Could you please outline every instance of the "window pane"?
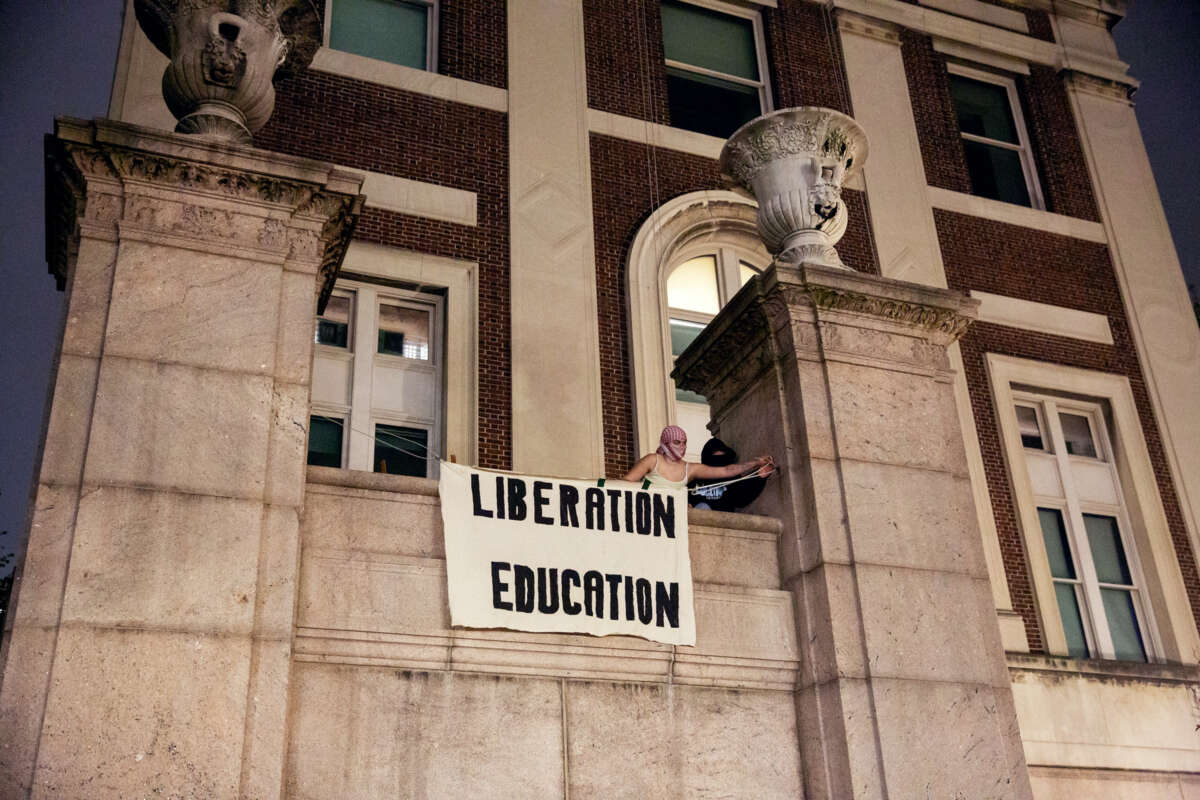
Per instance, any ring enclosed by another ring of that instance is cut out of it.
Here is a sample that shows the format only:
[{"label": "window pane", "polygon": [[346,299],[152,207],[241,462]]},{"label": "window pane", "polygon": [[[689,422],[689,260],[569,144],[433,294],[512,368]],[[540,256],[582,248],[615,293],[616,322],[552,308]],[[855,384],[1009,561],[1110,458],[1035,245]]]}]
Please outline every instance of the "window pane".
[{"label": "window pane", "polygon": [[714,315],[719,311],[720,305],[718,295],[716,268],[716,260],[714,256],[701,256],[687,261],[675,268],[668,277],[667,286],[667,305],[673,308]]},{"label": "window pane", "polygon": [[755,267],[745,262],[739,261],[739,288],[747,283],[753,276],[761,274],[761,271]]},{"label": "window pane", "polygon": [[1069,656],[1076,658],[1087,658],[1089,654],[1083,627],[1077,595],[1074,585],[1055,582],[1054,586],[1058,605],[1068,648]]},{"label": "window pane", "polygon": [[1133,583],[1121,542],[1116,519],[1106,516],[1084,514],[1083,517],[1095,566],[1098,580],[1102,583],[1129,585]]},{"label": "window pane", "polygon": [[759,80],[753,26],[750,19],[726,14],[689,4],[664,0],[661,6],[665,58],[752,80]]},{"label": "window pane", "polygon": [[332,4],[332,14],[330,22],[330,48],[424,70],[427,66],[426,45],[427,41],[428,7],[420,3],[411,3],[400,0],[335,0]]},{"label": "window pane", "polygon": [[[679,356],[699,335],[705,326],[701,323],[672,319],[670,325],[672,356]],[[706,398],[698,393],[676,388],[676,399],[680,401],[702,403],[706,403]]]},{"label": "window pane", "polygon": [[1017,405],[1016,412],[1023,447],[1044,450],[1045,448],[1036,410],[1032,407]]},{"label": "window pane", "polygon": [[1031,206],[1028,188],[1018,152],[969,140],[963,141],[967,166],[973,193],[977,195],[1018,205]]},{"label": "window pane", "polygon": [[743,124],[760,115],[763,111],[757,87],[738,84],[669,67],[666,72],[670,121],[672,126],[726,139]]},{"label": "window pane", "polygon": [[1038,508],[1038,514],[1052,576],[1056,578],[1072,579],[1076,577],[1073,561],[1061,511],[1056,509]]},{"label": "window pane", "polygon": [[1067,454],[1091,457],[1098,457],[1091,432],[1088,418],[1082,415],[1066,413],[1060,413],[1059,418],[1062,426]]},{"label": "window pane", "polygon": [[431,315],[428,310],[419,309],[385,303],[380,306],[379,318],[378,353],[395,355],[418,360],[429,360],[430,356],[429,346]]},{"label": "window pane", "polygon": [[1100,589],[1110,632],[1114,647],[1114,655],[1118,660],[1137,661],[1146,661],[1146,655],[1135,613],[1131,592],[1117,589]]},{"label": "window pane", "polygon": [[374,452],[374,472],[422,477],[427,476],[426,465],[426,458],[428,443],[428,435],[426,430],[379,424],[376,428]]},{"label": "window pane", "polygon": [[342,464],[342,429],[345,422],[335,419],[312,416],[310,422],[307,463],[311,465],[340,468]]},{"label": "window pane", "polygon": [[348,347],[348,329],[350,314],[351,300],[348,296],[336,295],[331,295],[326,305],[325,313],[318,318],[314,339],[315,343],[344,348]]},{"label": "window pane", "polygon": [[952,97],[955,105],[959,127],[962,132],[985,137],[1014,144],[1018,143],[1016,128],[1011,109],[1007,87],[996,84],[975,80],[951,73],[949,77]]}]

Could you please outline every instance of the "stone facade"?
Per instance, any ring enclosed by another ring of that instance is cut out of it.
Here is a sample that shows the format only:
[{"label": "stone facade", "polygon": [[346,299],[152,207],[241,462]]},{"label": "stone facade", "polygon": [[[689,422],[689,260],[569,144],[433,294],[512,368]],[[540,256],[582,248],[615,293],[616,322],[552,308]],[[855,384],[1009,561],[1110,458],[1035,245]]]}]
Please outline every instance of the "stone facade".
[{"label": "stone facade", "polygon": [[[871,160],[842,188],[849,221],[837,251],[851,272],[775,268],[733,297],[684,361],[679,376],[707,394],[716,428],[746,455],[770,450],[784,467],[749,515],[690,514],[698,646],[674,648],[631,639],[452,629],[434,481],[304,465],[316,309],[337,271],[382,286],[439,293],[448,315],[442,452],[479,466],[554,475],[619,476],[645,448],[636,379],[646,319],[630,319],[636,281],[663,286],[672,260],[636,243],[675,201],[720,195],[720,139],[672,127],[658,0],[503,3],[440,0],[430,72],[319,47],[309,68],[277,79],[275,115],[255,136],[255,150],[175,137],[159,84],[166,60],[137,28],[129,1],[110,122],[63,121],[50,147],[50,267],[69,303],[20,590],[0,657],[0,795],[19,797],[203,796],[222,797],[526,796],[531,797],[1192,797],[1200,770],[1194,698],[1200,683],[1200,580],[1194,556],[1200,530],[1200,344],[1128,98],[1132,85],[1107,33],[1125,5],[1111,0],[937,0],[735,1],[730,8],[757,16],[773,108],[820,105],[853,116],[870,140]],[[1014,386],[1095,403],[1112,431],[1116,466],[1143,572],[1154,664],[1070,658],[1024,506],[1031,496],[1003,417]],[[1012,83],[1045,207],[1027,208],[982,198],[972,184],[946,75],[961,67],[995,72]],[[710,203],[709,241],[729,241],[719,202]]]}]

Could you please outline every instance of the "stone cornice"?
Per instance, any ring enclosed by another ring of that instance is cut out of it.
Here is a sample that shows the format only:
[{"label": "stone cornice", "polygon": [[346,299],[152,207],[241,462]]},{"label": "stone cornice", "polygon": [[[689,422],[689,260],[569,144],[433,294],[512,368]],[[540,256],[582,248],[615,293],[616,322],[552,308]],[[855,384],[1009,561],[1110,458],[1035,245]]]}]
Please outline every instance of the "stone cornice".
[{"label": "stone cornice", "polygon": [[157,235],[213,242],[247,251],[278,253],[274,260],[297,259],[318,264],[321,307],[330,293],[364,199],[357,193],[362,179],[317,162],[224,145],[197,145],[183,137],[100,121],[91,123],[60,119],[57,136],[47,137],[48,266],[62,287],[80,222],[87,222],[91,231],[115,230],[118,224],[134,226]]},{"label": "stone cornice", "polygon": [[[706,394],[715,409],[778,358],[787,357],[784,351],[777,355],[769,352],[772,333],[790,327],[791,345],[815,350],[819,346],[849,354],[859,349],[834,330],[848,325],[872,330],[870,349],[857,353],[855,357],[895,362],[908,368],[939,369],[944,360],[944,348],[961,336],[975,319],[979,302],[957,292],[805,263],[793,269],[776,265],[747,284],[710,324],[705,332],[678,357],[672,376],[680,387]],[[889,353],[885,339],[897,333],[909,343]]]}]

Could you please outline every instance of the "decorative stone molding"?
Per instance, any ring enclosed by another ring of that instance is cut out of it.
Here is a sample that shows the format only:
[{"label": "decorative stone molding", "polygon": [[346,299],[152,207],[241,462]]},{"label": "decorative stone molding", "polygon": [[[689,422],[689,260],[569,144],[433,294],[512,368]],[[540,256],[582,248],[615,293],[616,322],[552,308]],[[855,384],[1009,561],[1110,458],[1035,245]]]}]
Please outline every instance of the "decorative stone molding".
[{"label": "decorative stone molding", "polygon": [[852,118],[828,108],[801,107],[777,111],[757,118],[739,128],[724,146],[720,160],[722,170],[729,180],[751,191],[759,203],[758,230],[769,251],[783,264],[816,263],[846,269],[834,247],[846,230],[847,212],[840,196],[844,179],[863,165],[869,152],[866,134]]},{"label": "decorative stone molding", "polygon": [[835,18],[839,31],[853,33],[886,42],[896,44],[900,44],[900,27],[891,23],[838,8],[834,10]]},{"label": "decorative stone molding", "polygon": [[[171,136],[158,141],[137,136],[141,130],[107,123],[81,123],[59,120],[66,135],[47,138],[47,194],[53,211],[47,221],[47,260],[60,288],[64,286],[78,237],[80,220],[96,229],[122,227],[131,235],[144,235],[216,248],[238,248],[241,252],[270,254],[270,261],[310,261],[318,274],[318,308],[323,311],[365,198],[341,190],[345,175],[328,170],[299,178],[305,169],[318,165],[314,162],[289,163],[283,174],[296,174],[296,179],[265,174],[242,165],[239,152],[231,151],[227,167],[197,160],[201,153],[170,145]],[[134,144],[154,144],[156,152],[132,149]]]},{"label": "decorative stone molding", "polygon": [[1064,69],[1060,72],[1069,87],[1074,89],[1132,105],[1132,99],[1138,87],[1134,84],[1103,78],[1073,69]]},{"label": "decorative stone molding", "polygon": [[135,0],[135,11],[140,25],[152,43],[172,60],[163,75],[163,95],[168,107],[178,120],[176,131],[218,140],[251,143],[251,133],[263,127],[273,111],[274,93],[272,81],[278,69],[294,71],[308,66],[321,40],[321,20],[311,0]]},{"label": "decorative stone molding", "polygon": [[741,293],[708,325],[708,331],[678,357],[672,376],[682,388],[705,394],[714,412],[714,419],[772,363],[808,355],[826,360],[841,358],[867,364],[881,360],[927,374],[948,372],[947,347],[963,334],[976,317],[977,301],[952,291],[856,274],[826,265],[809,263],[794,267],[777,264],[752,282],[753,290]]}]

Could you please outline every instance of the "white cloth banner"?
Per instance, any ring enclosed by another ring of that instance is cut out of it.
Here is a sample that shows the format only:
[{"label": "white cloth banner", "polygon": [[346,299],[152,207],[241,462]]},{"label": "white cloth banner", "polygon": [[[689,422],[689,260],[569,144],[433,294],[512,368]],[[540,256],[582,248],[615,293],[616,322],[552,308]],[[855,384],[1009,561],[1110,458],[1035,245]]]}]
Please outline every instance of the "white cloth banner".
[{"label": "white cloth banner", "polygon": [[527,631],[633,635],[664,643],[695,645],[695,628],[685,490],[643,489],[635,483],[563,480],[496,473],[442,461],[439,486],[444,527],[449,600],[452,625],[479,628],[504,628]]}]

